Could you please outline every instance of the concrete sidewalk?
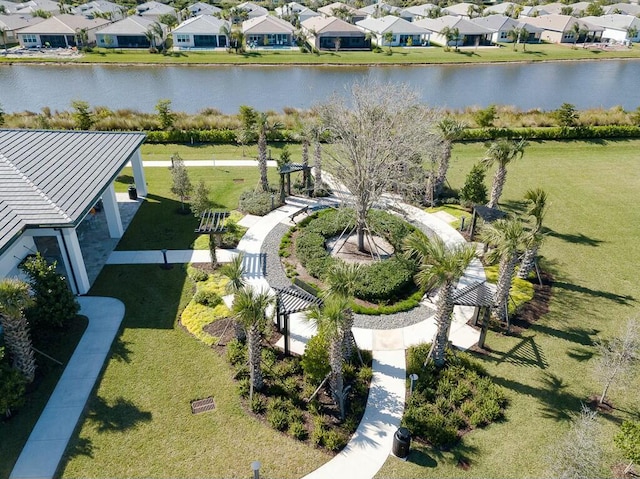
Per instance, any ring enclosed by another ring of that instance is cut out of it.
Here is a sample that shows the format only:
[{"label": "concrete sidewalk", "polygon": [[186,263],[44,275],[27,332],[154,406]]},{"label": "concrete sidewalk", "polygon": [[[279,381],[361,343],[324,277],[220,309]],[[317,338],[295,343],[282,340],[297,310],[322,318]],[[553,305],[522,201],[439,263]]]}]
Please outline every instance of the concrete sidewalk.
[{"label": "concrete sidewalk", "polygon": [[81,307],[79,314],[87,316],[89,320],[87,328],[39,419],[31,433],[10,475],[10,479],[48,479],[53,478],[64,452],[76,426],[97,379],[101,372],[113,341],[118,331],[125,312],[124,304],[114,298],[96,297],[79,297],[78,301]]},{"label": "concrete sidewalk", "polygon": [[[183,160],[185,165],[189,167],[240,167],[253,166],[257,167],[258,163],[257,159],[237,160],[221,160],[211,159],[209,160]],[[168,168],[171,167],[171,161],[163,160],[148,160],[143,162],[143,167],[164,167]],[[277,167],[277,162],[274,160],[267,160],[267,167]]]}]

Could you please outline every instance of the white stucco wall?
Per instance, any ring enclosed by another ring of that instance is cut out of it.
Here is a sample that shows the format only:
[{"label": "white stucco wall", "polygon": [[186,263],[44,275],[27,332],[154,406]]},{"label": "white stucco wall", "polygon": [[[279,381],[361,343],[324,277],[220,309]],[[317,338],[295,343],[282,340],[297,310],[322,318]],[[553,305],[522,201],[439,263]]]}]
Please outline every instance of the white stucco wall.
[{"label": "white stucco wall", "polygon": [[11,247],[0,256],[0,278],[5,278],[18,277],[24,280],[24,276],[18,268],[18,264],[29,254],[35,253],[36,249],[35,244],[31,236],[22,235]]}]

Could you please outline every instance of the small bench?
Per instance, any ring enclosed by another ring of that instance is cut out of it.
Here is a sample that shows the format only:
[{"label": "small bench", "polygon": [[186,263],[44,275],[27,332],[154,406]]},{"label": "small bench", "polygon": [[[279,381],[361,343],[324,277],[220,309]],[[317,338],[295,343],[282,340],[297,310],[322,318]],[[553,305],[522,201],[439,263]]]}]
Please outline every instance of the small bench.
[{"label": "small bench", "polygon": [[301,209],[289,215],[290,220],[294,222],[295,224],[295,218],[299,215],[308,213],[309,209],[309,206],[306,206]]}]

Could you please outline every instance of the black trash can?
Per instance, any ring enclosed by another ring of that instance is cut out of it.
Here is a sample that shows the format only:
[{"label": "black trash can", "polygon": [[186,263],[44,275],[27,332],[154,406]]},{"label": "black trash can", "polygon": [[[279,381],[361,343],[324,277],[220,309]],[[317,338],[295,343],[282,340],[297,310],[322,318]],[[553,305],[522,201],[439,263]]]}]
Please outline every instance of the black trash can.
[{"label": "black trash can", "polygon": [[137,190],[135,186],[136,185],[130,185],[128,188],[128,194],[130,199],[133,200],[137,200]]},{"label": "black trash can", "polygon": [[401,427],[395,432],[393,440],[392,452],[396,457],[404,459],[408,456],[410,451],[411,437],[410,431],[406,427]]}]

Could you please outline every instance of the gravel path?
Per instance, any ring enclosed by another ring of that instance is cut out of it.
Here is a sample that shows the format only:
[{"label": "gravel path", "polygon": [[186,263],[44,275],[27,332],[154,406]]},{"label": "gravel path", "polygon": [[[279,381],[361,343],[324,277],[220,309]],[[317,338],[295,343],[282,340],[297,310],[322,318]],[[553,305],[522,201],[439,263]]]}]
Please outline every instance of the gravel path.
[{"label": "gravel path", "polygon": [[[386,315],[368,315],[356,314],[354,318],[354,326],[360,328],[376,329],[380,330],[393,329],[409,326],[423,321],[434,314],[435,306],[424,299],[421,305],[409,311]],[[284,223],[279,223],[264,239],[260,251],[266,255],[266,278],[271,287],[285,288],[293,283],[286,275],[278,254],[280,242],[285,233],[289,230],[290,226]],[[424,232],[433,234],[430,230]],[[419,223],[414,226],[420,227]]]}]

